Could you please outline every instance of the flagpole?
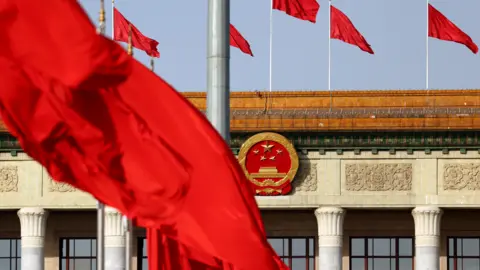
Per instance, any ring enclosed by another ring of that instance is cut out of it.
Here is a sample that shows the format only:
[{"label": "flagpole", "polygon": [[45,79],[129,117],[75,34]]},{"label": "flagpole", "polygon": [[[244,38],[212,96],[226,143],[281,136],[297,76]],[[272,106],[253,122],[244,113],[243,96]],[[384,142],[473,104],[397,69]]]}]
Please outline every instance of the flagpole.
[{"label": "flagpole", "polygon": [[427,5],[426,6],[427,10],[426,23],[426,88],[428,91],[429,87],[429,0],[426,0]]},{"label": "flagpole", "polygon": [[[96,270],[104,270],[105,268],[104,262],[105,252],[104,242],[105,230],[105,205],[99,201],[97,201],[97,265]],[[105,33],[105,7],[104,0],[100,0],[99,22],[98,29],[97,28],[98,33],[104,35]]]},{"label": "flagpole", "polygon": [[229,58],[230,59],[229,33],[230,17],[230,0],[209,0],[208,3],[207,58],[207,116],[209,120],[215,128],[225,140],[228,144],[230,140],[230,76]]},{"label": "flagpole", "polygon": [[332,109],[333,97],[331,89],[331,0],[329,0],[328,3],[329,3],[328,8],[328,90],[330,94],[330,112]]},{"label": "flagpole", "polygon": [[272,83],[273,61],[273,0],[271,0],[270,3],[270,9],[269,28],[270,26],[269,33],[269,92],[273,91],[272,90]]},{"label": "flagpole", "polygon": [[152,72],[154,72],[154,63],[155,65],[154,59],[152,56],[150,59],[150,67]]},{"label": "flagpole", "polygon": [[115,0],[112,0],[111,11],[112,11],[111,15],[112,13],[111,28],[111,39],[114,40],[114,14],[115,4]]}]

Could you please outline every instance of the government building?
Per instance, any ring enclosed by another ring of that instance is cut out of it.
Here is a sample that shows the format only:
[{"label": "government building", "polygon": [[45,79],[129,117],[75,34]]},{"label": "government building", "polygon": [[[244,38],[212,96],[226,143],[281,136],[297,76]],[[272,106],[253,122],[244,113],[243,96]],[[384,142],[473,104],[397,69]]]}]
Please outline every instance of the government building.
[{"label": "government building", "polygon": [[[480,117],[480,90],[445,90],[419,91],[255,92],[234,92],[231,96],[231,147],[256,191],[270,243],[292,270],[480,270]],[[96,270],[96,201],[91,197],[67,185],[54,182],[43,168],[24,153],[17,142],[4,128],[0,126],[0,270]],[[121,214],[107,207],[105,226],[106,270],[125,270],[125,236]],[[147,270],[145,230],[134,228],[132,270]],[[205,93],[184,93],[199,110],[206,110]]]}]

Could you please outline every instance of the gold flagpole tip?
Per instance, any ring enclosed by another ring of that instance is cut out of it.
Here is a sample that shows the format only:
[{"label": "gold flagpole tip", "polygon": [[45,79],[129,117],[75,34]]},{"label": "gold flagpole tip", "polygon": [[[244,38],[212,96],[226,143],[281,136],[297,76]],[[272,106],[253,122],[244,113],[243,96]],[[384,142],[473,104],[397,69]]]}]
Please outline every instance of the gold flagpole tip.
[{"label": "gold flagpole tip", "polygon": [[105,13],[104,0],[100,0],[100,4],[99,19],[99,23],[97,31],[98,33],[105,34],[105,20],[106,22]]},{"label": "gold flagpole tip", "polygon": [[132,26],[133,25],[129,24],[128,35],[128,41],[127,52],[129,55],[133,55],[133,51],[132,38]]}]

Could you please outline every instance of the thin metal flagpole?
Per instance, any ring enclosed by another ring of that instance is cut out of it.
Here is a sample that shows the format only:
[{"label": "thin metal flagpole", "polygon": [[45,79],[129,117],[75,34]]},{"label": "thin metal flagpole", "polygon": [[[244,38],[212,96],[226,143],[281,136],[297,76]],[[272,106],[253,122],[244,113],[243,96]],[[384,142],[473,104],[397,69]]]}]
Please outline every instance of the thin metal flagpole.
[{"label": "thin metal flagpole", "polygon": [[270,8],[269,29],[269,92],[273,91],[272,90],[272,83],[273,61],[273,0],[271,0],[270,3]]},{"label": "thin metal flagpole", "polygon": [[329,0],[328,3],[329,3],[328,8],[328,89],[330,96],[330,112],[332,109],[333,97],[331,87],[331,0]]},{"label": "thin metal flagpole", "polygon": [[426,81],[426,88],[428,91],[429,87],[429,0],[426,0],[426,41]]},{"label": "thin metal flagpole", "polygon": [[[105,205],[99,201],[97,201],[97,266],[97,270],[104,270],[105,268],[104,260],[105,256],[104,237],[105,239]],[[105,7],[104,0],[100,0],[100,7],[99,18],[98,33],[104,35],[105,33]]]},{"label": "thin metal flagpole", "polygon": [[152,72],[154,72],[155,62],[153,57],[151,57],[150,60],[150,67]]}]

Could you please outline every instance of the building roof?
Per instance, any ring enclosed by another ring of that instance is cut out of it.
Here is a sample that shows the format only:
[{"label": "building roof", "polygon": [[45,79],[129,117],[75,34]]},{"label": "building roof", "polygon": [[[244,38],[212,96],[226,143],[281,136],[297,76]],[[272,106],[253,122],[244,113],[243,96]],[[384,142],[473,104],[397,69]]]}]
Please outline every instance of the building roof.
[{"label": "building roof", "polygon": [[[268,130],[281,132],[298,131],[384,131],[402,130],[423,131],[446,130],[469,130],[480,129],[480,90],[410,90],[394,91],[390,90],[380,91],[280,91],[265,92],[255,91],[231,93],[231,132],[256,132]],[[183,95],[202,111],[206,111],[206,92],[188,92]],[[4,125],[0,122],[0,131],[6,132]]]},{"label": "building roof", "polygon": [[[362,91],[331,91],[235,92],[231,92],[231,131],[236,132],[255,132],[268,130],[281,132],[296,131],[349,131],[410,130],[414,131],[455,130],[467,130],[480,128],[480,120],[477,116],[480,112],[480,90],[444,90]],[[202,92],[184,94],[196,107],[203,111],[206,109],[206,94]]]}]

